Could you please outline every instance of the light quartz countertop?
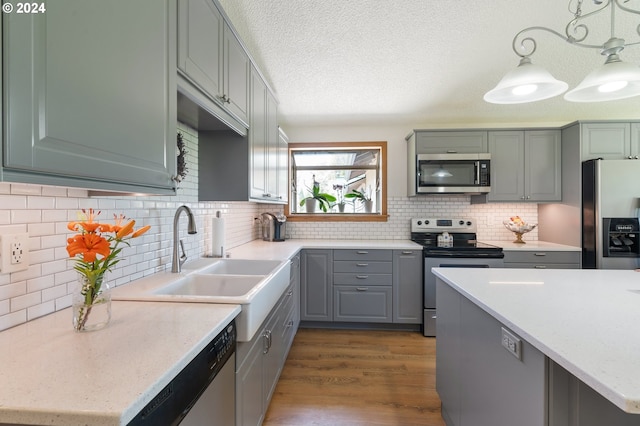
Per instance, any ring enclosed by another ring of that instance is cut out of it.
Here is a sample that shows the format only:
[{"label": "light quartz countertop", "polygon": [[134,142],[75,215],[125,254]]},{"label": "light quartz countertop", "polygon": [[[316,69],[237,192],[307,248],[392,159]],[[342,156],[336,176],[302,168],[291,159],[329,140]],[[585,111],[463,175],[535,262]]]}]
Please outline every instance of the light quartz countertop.
[{"label": "light quartz countertop", "polygon": [[90,332],[78,333],[73,330],[71,309],[67,309],[0,332],[0,423],[62,425],[66,426],[83,425],[125,425],[197,355],[241,311],[238,305],[138,302],[113,301],[112,306],[112,320],[105,329]]},{"label": "light quartz countertop", "polygon": [[542,241],[526,241],[525,237],[525,244],[514,243],[511,241],[490,241],[480,240],[484,243],[501,247],[506,251],[534,251],[538,250],[543,251],[582,251],[581,247],[553,243]]},{"label": "light quartz countertop", "polygon": [[246,259],[255,259],[282,260],[290,258],[302,249],[383,249],[406,250],[422,250],[422,246],[409,240],[329,240],[307,239],[292,239],[279,242],[272,242],[260,240],[255,240],[246,244],[236,247],[227,251],[231,258]]},{"label": "light quartz countertop", "polygon": [[455,289],[480,307],[558,364],[624,411],[630,413],[640,413],[640,294],[640,272],[628,270],[526,270],[494,268],[490,269],[470,269],[434,268],[434,273]]}]

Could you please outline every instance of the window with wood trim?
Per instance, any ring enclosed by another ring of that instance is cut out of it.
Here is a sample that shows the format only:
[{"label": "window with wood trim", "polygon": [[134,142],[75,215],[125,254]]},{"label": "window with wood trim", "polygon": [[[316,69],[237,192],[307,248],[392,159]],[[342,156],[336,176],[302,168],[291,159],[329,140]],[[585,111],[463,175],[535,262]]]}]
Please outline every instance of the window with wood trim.
[{"label": "window with wood trim", "polygon": [[371,142],[298,143],[289,143],[290,184],[291,192],[285,213],[290,221],[387,221],[386,188],[386,142]]}]

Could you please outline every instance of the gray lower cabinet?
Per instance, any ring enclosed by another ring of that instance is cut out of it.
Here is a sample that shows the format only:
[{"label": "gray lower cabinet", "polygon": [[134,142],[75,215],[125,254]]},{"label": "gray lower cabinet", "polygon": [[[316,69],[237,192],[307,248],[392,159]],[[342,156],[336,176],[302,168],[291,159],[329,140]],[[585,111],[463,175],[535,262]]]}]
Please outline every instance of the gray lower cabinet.
[{"label": "gray lower cabinet", "polygon": [[423,254],[422,250],[393,250],[393,323],[400,323],[423,324],[423,289],[424,285],[423,274]]},{"label": "gray lower cabinet", "polygon": [[525,250],[504,250],[504,268],[510,268],[561,269],[580,269],[581,252],[577,251],[563,251]]},{"label": "gray lower cabinet", "polygon": [[533,130],[529,131],[489,131],[489,151],[491,155],[491,191],[487,196],[487,201],[529,201],[533,202],[562,200],[561,170],[561,135],[559,130]]},{"label": "gray lower cabinet", "polygon": [[333,321],[333,250],[327,249],[304,249],[301,254],[301,321]]},{"label": "gray lower cabinet", "polygon": [[236,363],[236,425],[258,426],[262,424],[267,409],[283,367],[297,329],[295,322],[295,314],[299,299],[294,280],[284,293],[266,319],[263,325],[250,342],[239,342],[237,346]]},{"label": "gray lower cabinet", "polygon": [[110,2],[58,0],[48,5],[45,14],[2,14],[3,92],[3,180],[31,183],[73,186],[96,189],[165,194],[175,194],[173,179],[176,168],[176,0],[114,0]]},{"label": "gray lower cabinet", "polygon": [[422,324],[423,315],[422,304],[422,250],[349,249],[324,250],[306,249],[302,251],[301,274],[302,287],[301,294],[301,317],[302,321],[331,322]]},{"label": "gray lower cabinet", "polygon": [[442,402],[442,414],[448,426],[494,426],[498,425],[547,426],[547,360],[545,355],[520,338],[520,359],[514,356],[502,346],[502,335],[503,325],[494,318],[438,279],[437,284],[437,302],[438,308],[436,362],[436,389]]}]

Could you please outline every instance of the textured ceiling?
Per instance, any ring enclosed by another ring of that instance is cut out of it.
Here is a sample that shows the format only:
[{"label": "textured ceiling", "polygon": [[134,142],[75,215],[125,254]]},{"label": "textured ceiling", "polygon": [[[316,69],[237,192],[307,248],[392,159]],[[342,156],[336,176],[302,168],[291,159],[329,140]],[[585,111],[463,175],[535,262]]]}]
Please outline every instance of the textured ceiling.
[{"label": "textured ceiling", "polygon": [[[443,0],[218,0],[279,99],[281,120],[291,126],[401,124],[429,127],[452,125],[470,126],[488,124],[562,124],[578,119],[640,119],[640,98],[602,103],[579,104],[567,102],[561,97],[529,104],[505,106],[485,103],[481,97],[508,71],[516,67],[519,59],[511,49],[512,39],[517,32],[528,26],[546,26],[561,32],[573,16],[564,0],[494,0],[488,1]],[[597,50],[577,48],[547,33],[538,32],[536,38],[539,46],[531,61],[546,68],[557,78],[575,87],[588,72],[604,63],[604,58]],[[635,43],[639,38],[632,27],[640,23],[640,15],[620,14],[616,15],[616,35]],[[606,12],[597,18],[590,30],[591,44],[601,44],[610,37],[610,13]],[[621,55],[623,60],[640,64],[640,46],[628,46]],[[584,12],[594,10],[593,1],[585,0],[583,7]],[[640,9],[640,0],[630,0],[624,5]]]}]

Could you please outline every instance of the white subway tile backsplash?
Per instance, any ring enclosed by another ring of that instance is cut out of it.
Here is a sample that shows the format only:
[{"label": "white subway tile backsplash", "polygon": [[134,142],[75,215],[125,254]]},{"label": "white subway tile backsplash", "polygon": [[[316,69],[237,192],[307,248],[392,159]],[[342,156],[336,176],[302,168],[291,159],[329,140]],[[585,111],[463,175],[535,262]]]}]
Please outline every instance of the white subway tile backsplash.
[{"label": "white subway tile backsplash", "polygon": [[10,301],[11,307],[11,311],[14,312],[22,310],[28,307],[38,305],[41,301],[41,292],[35,292],[33,293],[28,293],[24,295],[13,298]]}]

